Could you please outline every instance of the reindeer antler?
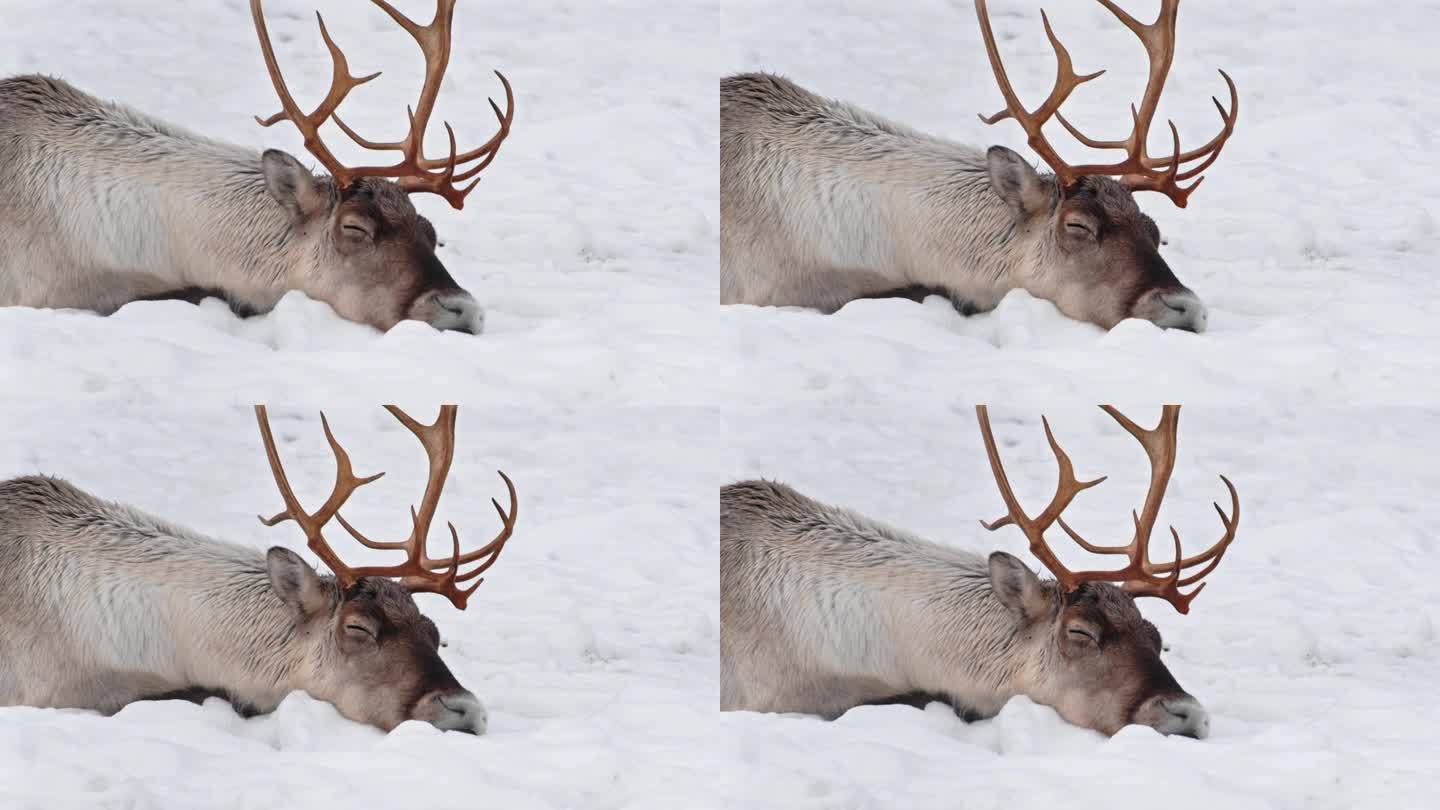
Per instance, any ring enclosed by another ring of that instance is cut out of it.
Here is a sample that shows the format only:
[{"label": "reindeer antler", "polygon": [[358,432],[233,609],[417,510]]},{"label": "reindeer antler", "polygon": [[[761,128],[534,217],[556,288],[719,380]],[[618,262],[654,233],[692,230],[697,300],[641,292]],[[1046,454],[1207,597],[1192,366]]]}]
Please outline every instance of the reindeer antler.
[{"label": "reindeer antler", "polygon": [[[1235,84],[1224,70],[1219,70],[1231,93],[1229,111],[1212,97],[1222,119],[1222,131],[1200,148],[1182,152],[1178,132],[1172,120],[1169,124],[1173,142],[1173,155],[1154,159],[1147,154],[1148,136],[1174,56],[1178,0],[1163,0],[1155,23],[1143,24],[1110,0],[1097,0],[1141,40],[1149,56],[1149,78],[1138,109],[1131,105],[1132,129],[1124,140],[1098,140],[1084,135],[1059,113],[1059,109],[1075,88],[1102,75],[1105,71],[1084,75],[1075,74],[1069,53],[1056,36],[1045,13],[1041,12],[1044,29],[1058,59],[1055,85],[1046,100],[1033,112],[1026,110],[1012,87],[1003,65],[989,20],[985,0],[974,0],[991,66],[1007,108],[981,120],[990,125],[1011,117],[1025,130],[1030,146],[1052,168],[1063,191],[1072,187],[1086,175],[1113,175],[1132,191],[1149,190],[1164,193],[1179,207],[1186,207],[1188,198],[1204,179],[1197,176],[1214,162],[1233,131],[1238,115],[1238,95]],[[1127,157],[1116,163],[1072,166],[1065,162],[1045,136],[1043,126],[1053,117],[1079,142],[1091,148],[1124,150]],[[1187,187],[1179,184],[1194,177],[1196,181]],[[1199,160],[1198,164],[1182,170],[1182,165]]]},{"label": "reindeer antler", "polygon": [[[265,405],[254,406],[262,438],[275,480],[286,509],[270,518],[259,518],[268,527],[293,519],[304,531],[308,545],[333,572],[344,589],[365,576],[394,577],[411,592],[433,592],[447,597],[457,609],[465,609],[469,597],[484,580],[479,578],[467,589],[458,584],[478,577],[495,563],[513,531],[518,514],[518,497],[512,481],[503,471],[498,473],[505,483],[509,494],[509,512],[491,499],[503,525],[497,536],[481,548],[461,554],[458,534],[453,524],[447,523],[452,538],[453,552],[448,558],[431,559],[425,551],[428,534],[454,454],[456,405],[443,405],[434,424],[421,424],[392,404],[384,407],[421,441],[429,460],[429,475],[418,512],[411,507],[412,529],[408,538],[400,541],[373,541],[363,536],[340,515],[340,510],[355,490],[382,477],[384,473],[362,478],[355,475],[348,455],[335,438],[322,412],[322,428],[336,460],[336,480],[331,494],[313,514],[303,509],[288,482],[269,425]],[[393,566],[350,567],[342,561],[323,535],[323,528],[333,517],[355,540],[372,549],[405,551],[405,561]],[[460,567],[482,559],[479,565],[461,574]]]},{"label": "reindeer antler", "polygon": [[[1188,613],[1190,602],[1204,589],[1204,583],[1185,594],[1180,589],[1197,583],[1217,566],[1235,536],[1239,518],[1239,498],[1234,486],[1224,475],[1220,476],[1231,496],[1232,508],[1228,517],[1218,504],[1214,504],[1225,531],[1219,541],[1203,553],[1187,558],[1183,556],[1178,532],[1170,526],[1175,548],[1174,562],[1152,563],[1149,557],[1149,541],[1176,459],[1179,405],[1164,405],[1160,422],[1154,429],[1143,429],[1111,405],[1100,406],[1142,445],[1151,463],[1151,482],[1140,514],[1132,513],[1135,531],[1130,543],[1122,546],[1100,546],[1089,543],[1068,525],[1060,515],[1079,492],[1102,483],[1105,477],[1083,483],[1076,478],[1072,463],[1054,437],[1047,420],[1042,417],[1046,436],[1059,467],[1059,480],[1054,497],[1044,511],[1033,518],[1026,514],[1012,491],[1002,465],[984,404],[976,407],[977,417],[993,473],[1008,515],[982,526],[992,531],[1012,524],[1020,528],[1027,538],[1032,552],[1054,575],[1062,590],[1069,593],[1088,581],[1115,582],[1134,596],[1151,596],[1165,599],[1182,614]],[[1123,554],[1129,559],[1126,567],[1110,571],[1070,571],[1055,555],[1043,535],[1055,523],[1080,547],[1095,554]],[[1182,577],[1183,571],[1204,564],[1203,570]]]},{"label": "reindeer antler", "polygon": [[[505,75],[495,71],[505,90],[507,105],[503,114],[493,99],[488,100],[499,122],[499,130],[489,141],[474,149],[457,155],[455,133],[448,122],[443,123],[449,137],[449,156],[445,159],[426,159],[423,154],[423,140],[449,61],[455,0],[437,0],[437,11],[429,25],[418,25],[384,0],[371,0],[417,41],[426,60],[425,80],[414,110],[407,108],[409,127],[406,137],[398,141],[382,143],[362,138],[339,118],[335,111],[353,89],[378,77],[380,72],[358,78],[350,74],[346,57],[331,38],[320,14],[316,12],[322,36],[331,54],[333,66],[332,86],[324,99],[310,114],[303,113],[291,95],[280,69],[266,28],[260,0],[251,0],[250,6],[267,69],[283,109],[268,118],[255,118],[265,128],[287,119],[303,134],[305,146],[330,172],[342,190],[363,177],[395,178],[408,193],[428,192],[442,196],[456,209],[463,208],[464,200],[479,182],[478,175],[494,160],[503,141],[508,137],[514,114],[514,93]],[[329,119],[362,148],[380,151],[399,151],[402,155],[401,162],[388,166],[346,167],[330,150],[319,136],[319,128]],[[477,160],[478,164],[457,172],[457,166]],[[474,181],[462,189],[455,186],[473,177]]]}]

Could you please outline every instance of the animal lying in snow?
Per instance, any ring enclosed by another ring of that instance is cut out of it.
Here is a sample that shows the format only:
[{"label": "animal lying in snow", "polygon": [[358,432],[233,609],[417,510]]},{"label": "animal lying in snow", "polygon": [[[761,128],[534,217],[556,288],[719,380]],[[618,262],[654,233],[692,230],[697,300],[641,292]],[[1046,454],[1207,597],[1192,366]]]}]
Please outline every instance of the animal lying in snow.
[{"label": "animal lying in snow", "polygon": [[[504,113],[491,101],[500,130],[481,147],[456,155],[452,131],[450,156],[431,160],[422,155],[424,135],[447,67],[454,0],[439,0],[435,21],[422,27],[380,3],[420,43],[426,58],[426,80],[404,141],[376,144],[351,132],[334,113],[351,89],[371,79],[350,77],[347,60],[320,24],[337,69],[330,92],[314,112],[303,113],[290,94],[273,53],[258,0],[250,1],[265,60],[284,109],[261,124],[290,120],[305,136],[306,146],[331,175],[315,176],[288,153],[272,149],[261,154],[199,135],[85,93],[58,79],[32,75],[0,80],[0,306],[79,308],[106,314],[136,300],[223,298],[241,315],[269,311],[287,291],[296,290],[330,305],[341,317],[385,330],[408,318],[442,329],[476,334],[483,330],[484,312],[437,258],[435,227],[417,212],[407,195],[422,192],[439,194],[458,209],[508,136],[514,113],[513,93],[502,74],[507,103]],[[401,153],[395,165],[350,168],[340,163],[317,133],[329,119],[364,147]]]},{"label": "animal lying in snow", "polygon": [[[320,576],[294,552],[277,545],[267,553],[207,538],[129,507],[100,500],[57,478],[27,477],[0,483],[0,648],[0,706],[72,707],[111,713],[136,700],[221,695],[243,713],[270,712],[293,690],[333,704],[344,717],[388,730],[409,719],[445,729],[480,734],[486,730],[486,711],[474,694],[463,688],[438,654],[440,639],[436,624],[419,611],[411,594],[434,591],[462,609],[512,534],[518,507],[514,485],[501,473],[509,493],[509,511],[495,504],[504,525],[494,541],[463,555],[451,525],[454,554],[436,561],[425,554],[425,540],[454,452],[455,406],[445,406],[434,425],[421,425],[391,405],[390,411],[423,443],[430,460],[430,474],[410,538],[386,545],[368,541],[338,514],[354,490],[378,477],[356,478],[347,455],[324,426],[337,462],[337,481],[331,496],[313,514],[300,507],[283,472],[263,407],[256,407],[262,436],[286,509],[266,523],[295,520],[333,576]],[[396,566],[352,568],[341,562],[320,531],[333,518],[367,547],[404,550],[406,561]]]},{"label": "animal lying in snow", "polygon": [[[1053,708],[1068,722],[1110,734],[1131,723],[1198,738],[1208,734],[1208,715],[1198,700],[1182,689],[1161,659],[1161,634],[1137,611],[1133,596],[1160,596],[1184,613],[1201,587],[1180,592],[1212,571],[1233,541],[1239,518],[1238,494],[1223,476],[1233,504],[1229,516],[1219,510],[1225,533],[1215,545],[1197,556],[1182,558],[1177,534],[1175,562],[1151,563],[1147,548],[1175,458],[1179,406],[1167,406],[1157,428],[1144,430],[1110,407],[1106,410],[1143,445],[1151,461],[1152,481],[1129,546],[1094,547],[1065,525],[1060,515],[1079,492],[1101,481],[1082,482],[1045,424],[1061,473],[1055,497],[1039,515],[1027,516],[1011,493],[983,406],[978,409],[982,433],[1007,515],[986,527],[1018,526],[1056,580],[1043,581],[1013,555],[997,551],[986,557],[933,543],[843,509],[819,503],[778,482],[745,481],[721,489],[721,708],[727,710],[812,713],[831,719],[863,704],[947,702],[968,719],[993,717],[1010,698],[1019,694]],[[1090,552],[1127,555],[1128,565],[1116,571],[1071,572],[1051,551],[1042,534],[1056,522],[1079,544]]]},{"label": "animal lying in snow", "polygon": [[[998,145],[983,150],[924,134],[844,103],[822,98],[781,77],[761,73],[732,76],[721,81],[721,303],[810,307],[829,313],[859,298],[946,296],[965,314],[993,309],[1008,291],[1019,288],[1053,303],[1065,315],[1109,329],[1125,318],[1146,319],[1161,327],[1200,332],[1207,327],[1207,310],[1199,297],[1179,281],[1161,255],[1158,225],[1137,206],[1133,191],[1159,191],[1182,208],[1231,135],[1238,116],[1238,96],[1229,76],[1230,109],[1220,107],[1222,131],[1202,147],[1182,153],[1172,124],[1174,154],[1157,158],[1146,155],[1147,137],[1175,51],[1176,0],[1165,0],[1156,23],[1143,25],[1106,3],[1145,43],[1152,62],[1148,81],[1127,141],[1096,141],[1073,129],[1057,110],[1077,85],[1101,75],[1076,76],[1068,53],[1045,22],[1060,65],[1055,88],[1039,109],[1027,111],[1013,91],[1000,58],[983,0],[976,0],[981,29],[1006,108],[985,122],[1014,118],[1054,175],[1040,175],[1019,154]],[[1042,126],[1053,117],[1088,147],[1125,150],[1125,159],[1106,165],[1067,165],[1047,139]]]}]

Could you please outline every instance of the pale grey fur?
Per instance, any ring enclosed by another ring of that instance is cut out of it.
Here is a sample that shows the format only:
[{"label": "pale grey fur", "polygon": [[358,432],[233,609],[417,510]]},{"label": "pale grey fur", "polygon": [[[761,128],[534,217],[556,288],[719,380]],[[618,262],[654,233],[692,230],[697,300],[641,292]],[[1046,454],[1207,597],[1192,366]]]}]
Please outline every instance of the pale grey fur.
[{"label": "pale grey fur", "polygon": [[818,503],[781,484],[753,481],[727,486],[721,492],[722,709],[808,712],[834,718],[853,706],[914,692],[945,695],[978,716],[992,716],[1013,695],[1045,688],[1043,676],[1049,655],[1044,639],[1024,638],[1013,615],[993,597],[987,558],[935,544],[843,509]]},{"label": "pale grey fur", "polygon": [[809,713],[831,718],[866,703],[942,699],[970,719],[994,716],[1009,699],[1019,694],[1056,709],[1067,721],[1111,734],[1130,722],[1151,726],[1162,732],[1204,736],[1209,722],[1201,704],[1182,690],[1160,661],[1159,633],[1136,612],[1132,598],[1111,585],[1092,583],[1063,596],[1053,581],[1042,581],[1014,556],[997,551],[987,557],[939,545],[846,510],[817,502],[780,483],[748,480],[723,487],[720,494],[721,662],[721,709]]},{"label": "pale grey fur", "polygon": [[256,308],[269,309],[292,284],[286,274],[314,272],[314,245],[293,237],[290,215],[267,193],[259,155],[251,150],[216,141],[144,115],[125,106],[96,99],[59,80],[33,75],[0,81],[0,208],[0,304],[88,308],[106,313],[131,300],[189,286],[224,289]]},{"label": "pale grey fur", "polygon": [[[721,303],[810,307],[831,313],[854,299],[921,289],[947,294],[963,312],[992,310],[1006,293],[1017,287],[1054,303],[1064,314],[1109,328],[1125,317],[1144,317],[1166,327],[1203,329],[1203,305],[1168,272],[1153,274],[1148,256],[1121,246],[1067,252],[1056,233],[1065,231],[1054,175],[1039,175],[1013,151],[998,146],[985,150],[919,132],[839,100],[820,97],[777,75],[754,73],[728,77],[721,82]],[[1086,191],[1113,220],[1111,231],[1132,236],[1153,227],[1118,181],[1093,176],[1082,181]]]},{"label": "pale grey fur", "polygon": [[0,705],[95,709],[109,714],[144,698],[223,696],[244,712],[270,712],[291,692],[301,691],[333,704],[344,717],[388,730],[407,720],[422,720],[443,729],[483,734],[488,716],[476,697],[461,687],[437,654],[438,633],[402,585],[388,579],[366,576],[342,593],[333,577],[319,577],[297,554],[276,546],[266,553],[210,539],[123,505],[98,499],[57,478],[31,476],[0,483],[0,659]]},{"label": "pale grey fur", "polygon": [[331,690],[325,683],[327,645],[295,634],[295,612],[272,591],[264,555],[255,550],[216,541],[119,504],[99,500],[58,479],[29,476],[0,484],[0,621],[0,704],[94,708],[111,713],[136,699],[199,687],[227,692],[235,701],[269,712],[291,691],[306,690],[323,698]]},{"label": "pale grey fur", "polygon": [[[384,257],[369,259],[376,273],[355,272],[336,251],[333,222],[339,198],[331,177],[314,177],[292,157],[272,149],[263,156],[253,150],[211,139],[116,103],[98,99],[59,79],[32,75],[0,79],[0,306],[90,309],[105,315],[134,300],[197,292],[220,294],[242,315],[269,311],[287,291],[298,290],[333,306],[341,316],[386,330],[404,317],[424,320],[439,328],[479,332],[484,316],[472,298],[444,275],[448,287],[415,297],[415,264]],[[393,183],[364,179],[379,209],[397,214],[398,221],[413,222],[417,215],[401,189]]]},{"label": "pale grey fur", "polygon": [[[1036,243],[1016,243],[1011,210],[992,192],[985,152],[922,134],[840,101],[821,98],[778,76],[750,74],[725,79],[721,91],[722,301],[727,303],[796,304],[832,311],[855,298],[913,284],[945,288],[982,309],[991,309],[1011,286],[1011,272],[1046,265]],[[956,229],[969,233],[994,233],[995,239],[953,239]],[[936,196],[954,204],[935,205]]]}]

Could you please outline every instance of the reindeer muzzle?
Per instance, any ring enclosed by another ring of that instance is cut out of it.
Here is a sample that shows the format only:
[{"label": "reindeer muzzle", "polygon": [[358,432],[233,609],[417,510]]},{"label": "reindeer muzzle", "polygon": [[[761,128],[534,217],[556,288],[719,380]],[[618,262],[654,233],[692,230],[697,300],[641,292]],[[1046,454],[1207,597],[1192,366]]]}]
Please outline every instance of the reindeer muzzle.
[{"label": "reindeer muzzle", "polygon": [[1207,326],[1208,310],[1198,295],[1186,288],[1185,287],[1153,290],[1140,297],[1132,311],[1132,316],[1150,321],[1163,329],[1176,329],[1197,333],[1204,332]]},{"label": "reindeer muzzle", "polygon": [[482,735],[487,731],[488,716],[484,707],[474,694],[464,689],[451,690],[438,690],[423,697],[414,711],[414,719],[421,720],[443,730]]},{"label": "reindeer muzzle", "polygon": [[1190,695],[1182,693],[1178,695],[1158,695],[1147,700],[1137,709],[1133,722],[1149,726],[1166,735],[1177,735],[1200,739],[1207,737],[1209,732],[1209,715],[1201,703]]},{"label": "reindeer muzzle", "polygon": [[458,289],[431,291],[421,295],[411,307],[411,318],[424,321],[439,331],[455,331],[476,335],[483,333],[485,322],[484,311],[470,293]]}]

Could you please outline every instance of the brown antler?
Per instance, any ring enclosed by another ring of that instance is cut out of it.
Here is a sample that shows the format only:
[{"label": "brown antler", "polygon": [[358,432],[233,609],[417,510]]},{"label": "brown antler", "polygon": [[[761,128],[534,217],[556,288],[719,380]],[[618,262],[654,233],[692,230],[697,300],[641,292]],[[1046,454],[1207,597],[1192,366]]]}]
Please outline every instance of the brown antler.
[{"label": "brown antler", "polygon": [[[1131,107],[1132,127],[1129,136],[1122,140],[1103,141],[1087,137],[1060,114],[1059,108],[1077,86],[1101,76],[1104,71],[1086,75],[1076,74],[1068,51],[1055,35],[1043,10],[1042,21],[1057,58],[1057,78],[1049,97],[1033,112],[1027,111],[1016,95],[1002,64],[984,0],[974,0],[991,66],[1006,104],[1006,110],[980,119],[990,125],[1011,117],[1025,130],[1030,147],[1053,169],[1062,190],[1071,188],[1086,175],[1113,175],[1132,191],[1149,190],[1164,193],[1179,207],[1186,207],[1189,196],[1204,179],[1198,176],[1216,160],[1233,130],[1238,116],[1238,95],[1234,82],[1223,70],[1219,71],[1229,87],[1230,110],[1212,97],[1222,119],[1222,131],[1200,148],[1182,152],[1177,127],[1169,121],[1174,152],[1168,157],[1152,158],[1147,153],[1148,136],[1174,56],[1178,0],[1163,0],[1155,23],[1142,24],[1110,0],[1098,0],[1143,42],[1149,56],[1149,78],[1138,109]],[[1116,163],[1071,166],[1065,162],[1045,136],[1042,128],[1053,117],[1079,142],[1091,148],[1124,150],[1127,157]],[[1183,165],[1199,160],[1198,164],[1182,170]],[[1193,178],[1194,182],[1187,187],[1179,184]]]},{"label": "brown antler", "polygon": [[[518,514],[518,498],[513,483],[503,472],[498,472],[508,490],[510,507],[508,512],[491,499],[503,525],[499,534],[482,548],[462,554],[455,525],[446,523],[452,536],[453,553],[447,558],[431,559],[426,552],[428,533],[454,454],[456,405],[443,405],[434,425],[420,424],[393,404],[384,407],[422,442],[429,460],[429,475],[418,513],[412,506],[412,531],[407,539],[400,541],[372,541],[362,535],[338,513],[356,489],[381,477],[383,473],[364,478],[355,476],[348,454],[335,439],[322,412],[322,427],[336,460],[336,483],[324,504],[313,513],[307,513],[298,502],[282,467],[263,404],[254,406],[262,438],[275,480],[286,509],[270,518],[260,518],[269,527],[292,519],[301,527],[309,546],[336,576],[342,588],[350,586],[364,576],[395,577],[411,592],[433,592],[447,597],[457,609],[465,609],[469,597],[484,580],[480,579],[464,590],[458,584],[477,577],[495,563],[512,533]],[[373,549],[405,551],[407,559],[394,566],[350,567],[342,561],[323,536],[323,528],[333,517],[359,543]],[[482,559],[482,564],[461,574],[460,567]]]},{"label": "brown antler", "polygon": [[[423,156],[423,140],[449,61],[455,0],[437,0],[437,12],[429,25],[419,26],[384,0],[371,0],[417,41],[426,59],[425,81],[414,110],[407,109],[409,127],[406,137],[396,142],[379,143],[362,138],[339,118],[335,111],[351,90],[376,78],[380,73],[357,78],[350,74],[346,57],[329,35],[321,15],[317,12],[322,36],[331,54],[333,66],[332,85],[324,100],[309,114],[303,113],[289,91],[278,65],[266,28],[260,0],[251,0],[251,9],[266,66],[282,106],[281,112],[256,122],[267,127],[286,119],[292,122],[302,134],[306,148],[330,172],[342,190],[363,177],[394,178],[408,193],[427,192],[443,196],[455,209],[461,209],[468,194],[480,182],[478,176],[494,159],[509,134],[514,115],[513,90],[504,75],[496,71],[505,91],[507,105],[503,114],[492,98],[489,102],[499,122],[499,130],[489,141],[477,148],[457,155],[455,133],[448,122],[444,123],[449,139],[449,157],[444,159],[428,159]],[[346,167],[321,140],[318,129],[329,119],[361,147],[373,150],[402,152],[401,162],[388,166]],[[457,166],[479,160],[478,164],[457,172]],[[463,188],[455,186],[473,178],[474,182]]]},{"label": "brown antler", "polygon": [[[1167,600],[1182,614],[1188,613],[1190,602],[1204,589],[1204,582],[1186,594],[1178,589],[1197,583],[1217,566],[1235,536],[1239,515],[1239,497],[1231,481],[1221,475],[1233,501],[1230,516],[1215,504],[1225,530],[1221,539],[1203,553],[1187,558],[1182,555],[1179,534],[1171,527],[1175,548],[1174,562],[1154,564],[1149,560],[1149,541],[1176,459],[1179,405],[1164,405],[1160,422],[1155,429],[1143,429],[1110,405],[1100,407],[1140,442],[1151,462],[1151,482],[1140,514],[1133,513],[1134,534],[1130,543],[1123,546],[1097,546],[1086,541],[1063,520],[1061,514],[1079,492],[1105,481],[1104,477],[1084,483],[1076,479],[1071,461],[1055,439],[1046,419],[1042,418],[1046,436],[1059,467],[1059,480],[1055,495],[1044,511],[1032,519],[1020,506],[1008,482],[990,426],[986,405],[975,408],[982,436],[999,491],[1007,509],[1007,516],[982,525],[992,531],[1008,525],[1017,525],[1028,539],[1031,551],[1054,574],[1062,590],[1069,593],[1088,581],[1115,582],[1134,596],[1153,596]],[[1127,555],[1127,566],[1113,571],[1072,571],[1059,561],[1043,535],[1056,522],[1071,539],[1090,553]],[[1204,564],[1202,571],[1182,576],[1183,571]]]}]

